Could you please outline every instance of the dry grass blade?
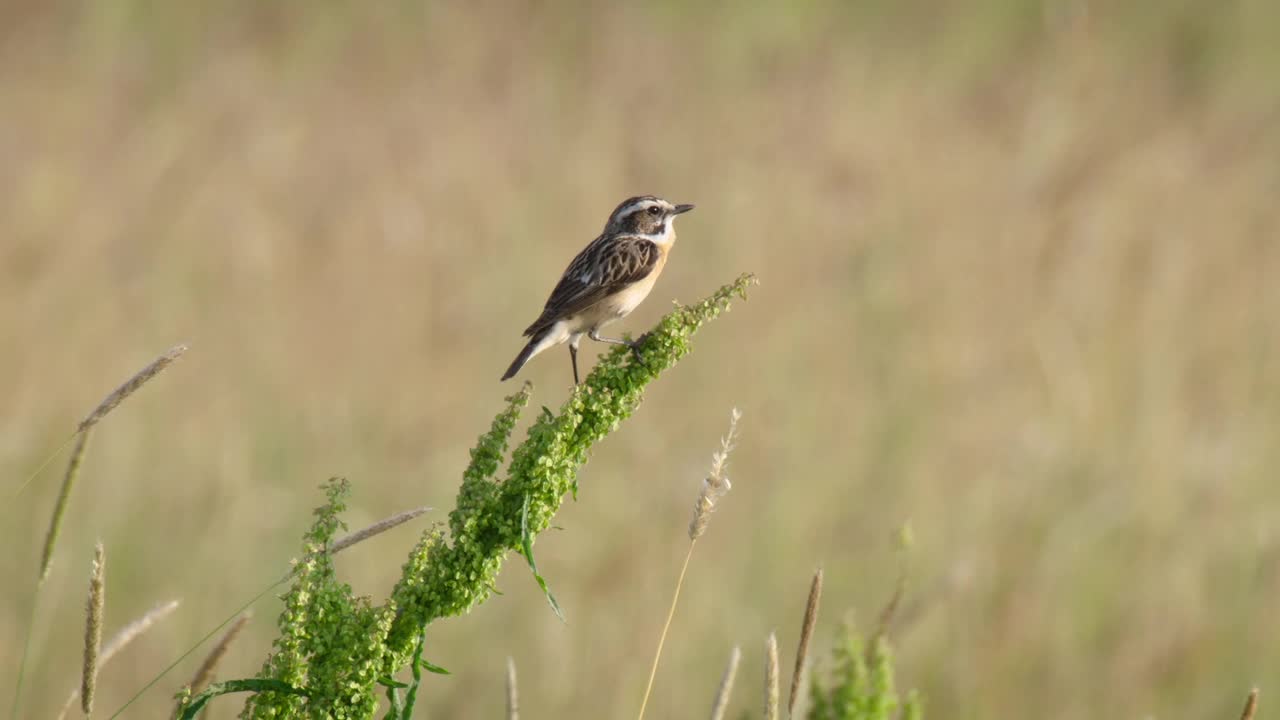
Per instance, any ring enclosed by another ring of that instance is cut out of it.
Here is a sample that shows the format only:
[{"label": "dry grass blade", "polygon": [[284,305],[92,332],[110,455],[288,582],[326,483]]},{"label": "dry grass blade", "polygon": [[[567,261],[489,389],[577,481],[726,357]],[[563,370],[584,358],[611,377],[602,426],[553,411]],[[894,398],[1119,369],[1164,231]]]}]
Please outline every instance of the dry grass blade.
[{"label": "dry grass blade", "polygon": [[69,501],[70,496],[78,477],[91,432],[87,429],[77,433],[77,442],[72,452],[54,508],[44,542],[38,578],[41,583],[46,579],[50,570],[54,550],[60,534],[60,529]]},{"label": "dry grass blade", "polygon": [[795,664],[791,681],[788,703],[788,717],[794,717],[797,702],[802,685],[807,658],[807,650],[816,624],[823,581],[823,569],[818,569],[815,573],[812,581],[804,615],[801,633],[796,653]]},{"label": "dry grass blade", "polygon": [[349,534],[333,543],[329,550],[330,555],[336,554],[354,545],[418,517],[432,509],[424,506],[394,514],[365,528]]},{"label": "dry grass blade", "polygon": [[212,679],[217,666],[227,652],[232,643],[250,619],[253,614],[246,612],[236,619],[211,650],[199,667],[188,685],[193,693],[199,693]]},{"label": "dry grass blade", "polygon": [[1259,688],[1253,688],[1249,694],[1241,714],[1241,720],[1253,720],[1257,709],[1259,692]]},{"label": "dry grass blade", "polygon": [[688,529],[690,543],[680,571],[670,607],[660,636],[637,719],[643,718],[652,689],[665,641],[671,625],[696,542],[706,530],[711,513],[714,509],[716,501],[731,489],[731,484],[725,473],[728,457],[736,441],[737,425],[742,413],[735,407],[731,412],[731,420],[727,434],[722,438],[719,449],[713,453],[711,470],[704,480],[695,503],[693,516]]},{"label": "dry grass blade", "polygon": [[780,674],[776,633],[771,633],[766,642],[765,691],[764,720],[777,720],[779,715],[780,693],[779,678]]},{"label": "dry grass blade", "polygon": [[186,345],[177,345],[154,360],[136,373],[101,401],[97,407],[81,421],[78,431],[83,432],[96,424],[126,399],[179,358],[189,349]]},{"label": "dry grass blade", "polygon": [[506,698],[507,716],[508,720],[518,720],[519,715],[518,704],[517,682],[516,669],[513,658],[508,655],[506,666]]},{"label": "dry grass blade", "polygon": [[723,675],[716,694],[711,711],[710,720],[723,720],[728,707],[737,669],[740,662],[741,654],[740,648],[736,646],[732,650],[730,658]]},{"label": "dry grass blade", "polygon": [[[176,599],[155,607],[120,630],[103,645],[97,661],[99,671],[116,655],[155,624],[173,612],[180,605]],[[81,696],[81,688],[76,687],[70,693],[56,719],[63,720],[72,707]]]},{"label": "dry grass blade", "polygon": [[84,713],[88,716],[92,711],[102,640],[102,625],[105,601],[105,551],[102,543],[98,542],[95,548],[95,555],[86,604],[86,624],[81,689],[81,706]]}]

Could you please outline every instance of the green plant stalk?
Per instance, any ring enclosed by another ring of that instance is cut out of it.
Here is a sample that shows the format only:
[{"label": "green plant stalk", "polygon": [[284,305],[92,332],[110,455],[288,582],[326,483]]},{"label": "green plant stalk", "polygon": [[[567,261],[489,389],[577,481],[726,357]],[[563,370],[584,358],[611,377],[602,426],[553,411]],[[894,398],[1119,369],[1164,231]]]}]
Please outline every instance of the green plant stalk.
[{"label": "green plant stalk", "polygon": [[425,635],[420,637],[414,651],[411,668],[412,681],[407,689],[403,707],[399,720],[411,720],[416,703],[418,691],[421,683],[422,653],[425,642]]}]

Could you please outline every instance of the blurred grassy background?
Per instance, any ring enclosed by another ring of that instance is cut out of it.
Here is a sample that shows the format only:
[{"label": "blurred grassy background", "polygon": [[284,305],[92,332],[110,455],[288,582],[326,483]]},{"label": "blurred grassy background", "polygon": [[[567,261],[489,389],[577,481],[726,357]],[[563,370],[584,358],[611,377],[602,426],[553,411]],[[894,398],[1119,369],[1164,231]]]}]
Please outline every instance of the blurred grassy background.
[{"label": "blurred grassy background", "polygon": [[[901,683],[922,688],[935,718],[1231,717],[1251,684],[1279,678],[1280,453],[1280,5],[1265,0],[1098,3],[1018,0],[659,4],[509,3],[18,2],[0,7],[0,466],[8,494],[109,389],[171,344],[190,342],[190,354],[106,421],[95,437],[36,627],[26,717],[48,717],[78,678],[83,590],[96,537],[109,548],[108,633],[162,599],[182,597],[180,612],[105,671],[97,707],[110,711],[220,619],[284,570],[329,474],[355,482],[352,527],[421,503],[448,511],[470,446],[511,389],[496,382],[559,272],[624,196],[651,192],[698,205],[651,300],[620,328],[639,332],[674,299],[690,301],[747,270],[763,279],[752,299],[700,336],[697,352],[657,385],[638,416],[601,447],[581,477],[582,494],[538,547],[540,565],[570,618],[562,626],[519,561],[503,574],[499,595],[468,617],[433,626],[426,656],[455,674],[430,680],[424,694],[430,718],[482,718],[500,713],[504,656],[516,658],[528,717],[618,717],[634,712],[686,538],[683,532],[701,474],[733,404],[746,411],[732,492],[700,546],[655,691],[652,717],[700,717],[733,643],[747,650],[736,710],[756,706],[761,640],[772,627],[793,648],[810,570],[826,567],[825,628],[848,606],[867,622],[893,589],[892,529],[910,517],[917,537],[911,600],[933,598],[898,638]],[[0,672],[9,697],[41,539],[59,479],[56,465],[2,514]],[[385,597],[416,531],[399,530],[346,554],[338,563],[359,591]],[[278,606],[266,601],[220,675],[251,675],[265,656]],[[559,405],[569,387],[568,359],[560,351],[539,358],[522,374],[539,384],[534,404]],[[187,662],[127,716],[158,717],[199,659]],[[221,700],[209,717],[232,718],[239,703]]]}]

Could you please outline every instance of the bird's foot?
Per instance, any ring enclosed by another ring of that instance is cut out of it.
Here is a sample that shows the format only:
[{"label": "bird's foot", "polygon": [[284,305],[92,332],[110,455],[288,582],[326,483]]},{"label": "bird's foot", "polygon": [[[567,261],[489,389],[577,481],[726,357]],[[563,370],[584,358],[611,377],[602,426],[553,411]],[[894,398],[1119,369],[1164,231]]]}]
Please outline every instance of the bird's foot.
[{"label": "bird's foot", "polygon": [[642,360],[642,354],[640,350],[640,347],[650,335],[647,332],[635,339],[629,342],[628,346],[631,350],[636,361]]}]

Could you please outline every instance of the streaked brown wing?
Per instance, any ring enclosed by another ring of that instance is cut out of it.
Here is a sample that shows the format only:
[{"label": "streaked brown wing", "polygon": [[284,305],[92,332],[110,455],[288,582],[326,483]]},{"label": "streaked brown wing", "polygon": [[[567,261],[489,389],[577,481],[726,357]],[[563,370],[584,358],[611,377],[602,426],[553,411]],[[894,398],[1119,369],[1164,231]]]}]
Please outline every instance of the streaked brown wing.
[{"label": "streaked brown wing", "polygon": [[648,275],[659,260],[660,250],[653,242],[644,238],[628,236],[608,238],[602,236],[594,241],[573,260],[551,294],[540,317],[525,330],[524,335],[531,336],[549,327],[559,320],[577,314]]}]

